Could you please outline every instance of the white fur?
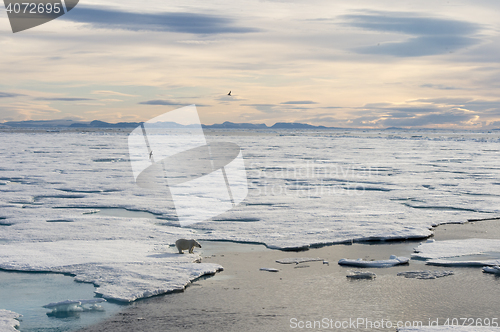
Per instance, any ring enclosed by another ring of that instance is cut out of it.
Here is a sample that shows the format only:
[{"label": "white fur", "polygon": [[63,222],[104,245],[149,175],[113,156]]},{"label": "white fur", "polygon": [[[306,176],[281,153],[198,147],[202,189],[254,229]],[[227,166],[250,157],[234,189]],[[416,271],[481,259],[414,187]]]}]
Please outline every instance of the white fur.
[{"label": "white fur", "polygon": [[196,240],[192,239],[189,240],[185,239],[178,239],[175,244],[178,250],[179,250],[179,254],[183,254],[183,250],[188,250],[189,248],[189,253],[193,253],[194,246],[195,247],[201,248],[201,246]]}]

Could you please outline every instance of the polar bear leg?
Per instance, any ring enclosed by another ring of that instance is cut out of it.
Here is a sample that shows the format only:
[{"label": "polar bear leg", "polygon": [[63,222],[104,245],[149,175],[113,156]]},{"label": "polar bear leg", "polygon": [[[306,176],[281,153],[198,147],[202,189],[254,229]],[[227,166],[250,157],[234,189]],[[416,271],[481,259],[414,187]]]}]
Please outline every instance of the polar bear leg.
[{"label": "polar bear leg", "polygon": [[179,254],[183,254],[183,250],[189,249],[189,246],[186,245],[186,242],[189,240],[183,239],[178,239],[175,244],[179,252]]}]

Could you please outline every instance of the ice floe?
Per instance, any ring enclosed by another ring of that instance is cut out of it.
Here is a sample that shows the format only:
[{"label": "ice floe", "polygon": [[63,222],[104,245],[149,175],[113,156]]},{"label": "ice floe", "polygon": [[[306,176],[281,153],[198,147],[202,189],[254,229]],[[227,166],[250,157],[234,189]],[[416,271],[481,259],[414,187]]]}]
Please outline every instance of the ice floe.
[{"label": "ice floe", "polygon": [[434,271],[428,270],[421,270],[419,271],[411,271],[401,272],[396,275],[399,276],[403,276],[407,278],[424,279],[434,279],[452,275],[455,273],[453,271],[435,270]]},{"label": "ice floe", "polygon": [[295,257],[291,258],[287,258],[276,260],[277,263],[284,264],[298,264],[306,262],[321,261],[325,261],[321,258],[317,258],[303,257]]},{"label": "ice floe", "polygon": [[16,328],[20,326],[20,322],[19,322],[18,318],[23,316],[19,314],[8,310],[0,309],[0,331],[5,332],[9,332],[20,331]]},{"label": "ice floe", "polygon": [[392,254],[389,259],[385,260],[377,260],[369,261],[361,259],[340,259],[338,262],[339,265],[343,265],[359,267],[374,267],[378,268],[389,267],[397,265],[406,264],[409,262],[409,258],[405,257],[398,257]]},{"label": "ice floe", "polygon": [[209,263],[195,263],[202,258],[195,254],[181,255],[171,252],[154,252],[148,243],[123,240],[107,241],[74,241],[36,242],[26,243],[21,246],[17,244],[6,244],[1,246],[0,259],[0,268],[6,270],[46,272],[56,272],[74,275],[76,281],[93,283],[97,288],[95,292],[104,298],[127,302],[176,290],[181,290],[194,279],[206,274],[213,274],[223,269],[220,265]]},{"label": "ice floe", "polygon": [[352,279],[372,279],[376,278],[376,274],[372,272],[366,271],[350,271],[350,273],[345,277]]},{"label": "ice floe", "polygon": [[494,239],[463,239],[461,240],[451,240],[437,241],[421,243],[415,250],[416,252],[413,257],[425,259],[427,264],[431,265],[448,266],[493,266],[500,265],[500,240]]},{"label": "ice floe", "polygon": [[47,304],[43,306],[44,308],[51,309],[53,313],[58,312],[68,312],[72,311],[76,312],[89,311],[103,311],[102,306],[97,304],[107,301],[102,298],[95,298],[97,299],[79,300],[68,300],[57,302]]},{"label": "ice floe", "polygon": [[484,267],[483,268],[483,272],[495,274],[499,274],[500,276],[500,266],[486,266]]}]

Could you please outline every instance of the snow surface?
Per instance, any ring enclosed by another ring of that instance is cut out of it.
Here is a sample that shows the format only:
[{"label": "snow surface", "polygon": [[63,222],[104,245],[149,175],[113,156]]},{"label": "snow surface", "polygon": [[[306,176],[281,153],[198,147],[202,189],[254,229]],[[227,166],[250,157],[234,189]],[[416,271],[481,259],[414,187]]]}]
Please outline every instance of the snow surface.
[{"label": "snow surface", "polygon": [[137,241],[119,240],[103,240],[99,241],[83,240],[63,241],[51,242],[38,242],[24,243],[21,247],[16,243],[4,244],[0,253],[0,268],[6,270],[48,272],[56,272],[74,275],[76,281],[92,283],[97,286],[96,293],[101,295],[106,299],[128,302],[143,298],[183,289],[191,281],[205,274],[213,274],[222,269],[220,265],[208,263],[192,263],[201,259],[197,254],[182,255],[172,252],[155,252],[151,250],[151,244]]},{"label": "snow surface", "polygon": [[407,278],[424,279],[434,279],[443,277],[447,276],[452,275],[455,273],[453,271],[449,271],[437,270],[432,271],[428,270],[423,270],[419,271],[411,271],[401,272],[396,275],[399,276],[403,276]]},{"label": "snow surface", "polygon": [[5,332],[13,331],[17,331],[19,330],[15,328],[20,326],[18,318],[23,316],[19,314],[8,310],[0,309],[0,331]]},{"label": "snow surface", "polygon": [[417,258],[426,259],[426,263],[430,265],[449,266],[491,266],[500,265],[500,240],[494,239],[461,239],[462,240],[429,241],[422,243],[415,249],[416,253],[412,256]]},{"label": "snow surface", "polygon": [[409,262],[409,258],[405,257],[398,257],[393,255],[392,254],[388,260],[378,260],[368,261],[361,259],[340,259],[338,262],[339,265],[343,265],[359,267],[374,267],[378,268],[389,267],[397,265],[405,264]]},{"label": "snow surface", "polygon": [[[270,248],[287,249],[356,241],[419,238],[431,236],[431,227],[441,223],[464,222],[468,219],[491,218],[500,214],[500,156],[498,146],[500,133],[450,132],[431,131],[418,133],[419,138],[413,138],[415,132],[397,131],[268,131],[263,132],[239,131],[234,135],[227,131],[206,133],[208,142],[233,142],[241,147],[247,170],[249,189],[247,200],[211,221],[181,228],[175,217],[173,204],[169,201],[165,187],[143,189],[135,184],[128,154],[127,134],[122,132],[85,132],[36,133],[0,132],[0,230],[0,269],[26,271],[51,271],[75,275],[75,280],[94,283],[104,298],[130,301],[182,288],[192,280],[206,273],[213,273],[222,267],[214,264],[194,263],[201,258],[196,255],[175,255],[172,246],[178,238],[262,243]],[[106,215],[109,207],[124,212],[119,216]],[[146,212],[139,218],[137,211]]]}]

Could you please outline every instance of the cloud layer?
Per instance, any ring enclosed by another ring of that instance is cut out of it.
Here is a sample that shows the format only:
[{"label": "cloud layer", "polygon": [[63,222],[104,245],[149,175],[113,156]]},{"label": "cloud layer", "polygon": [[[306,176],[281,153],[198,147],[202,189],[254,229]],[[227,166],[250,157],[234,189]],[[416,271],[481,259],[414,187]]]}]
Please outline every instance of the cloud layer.
[{"label": "cloud layer", "polygon": [[273,124],[277,122],[298,122],[339,127],[382,128],[386,127],[495,128],[500,122],[498,99],[500,95],[500,24],[498,18],[500,2],[463,0],[458,7],[453,3],[424,0],[413,3],[388,0],[335,1],[313,0],[309,2],[242,0],[227,2],[210,2],[195,0],[186,3],[152,0],[139,9],[137,0],[108,0],[106,6],[94,1],[79,6],[62,17],[25,33],[12,34],[7,19],[0,28],[0,46],[2,53],[0,64],[0,120],[41,120],[67,117],[114,122],[147,120],[172,109],[191,104],[203,107],[200,116],[201,123],[245,122]]},{"label": "cloud layer", "polygon": [[481,25],[465,21],[433,17],[424,17],[408,13],[368,11],[355,14],[345,15],[341,17],[346,21],[345,25],[376,33],[392,33],[404,36],[404,40],[383,43],[362,47],[355,49],[358,53],[369,54],[389,55],[399,57],[411,57],[444,54],[459,50],[479,43],[481,40],[474,36],[481,30]]},{"label": "cloud layer", "polygon": [[81,6],[76,10],[61,18],[80,23],[86,23],[95,28],[112,29],[119,29],[137,31],[143,30],[150,31],[164,31],[195,34],[210,34],[245,33],[258,31],[256,28],[250,28],[240,27],[235,24],[234,20],[227,17],[197,13],[183,12],[141,13],[128,12],[124,11],[85,6]]}]

